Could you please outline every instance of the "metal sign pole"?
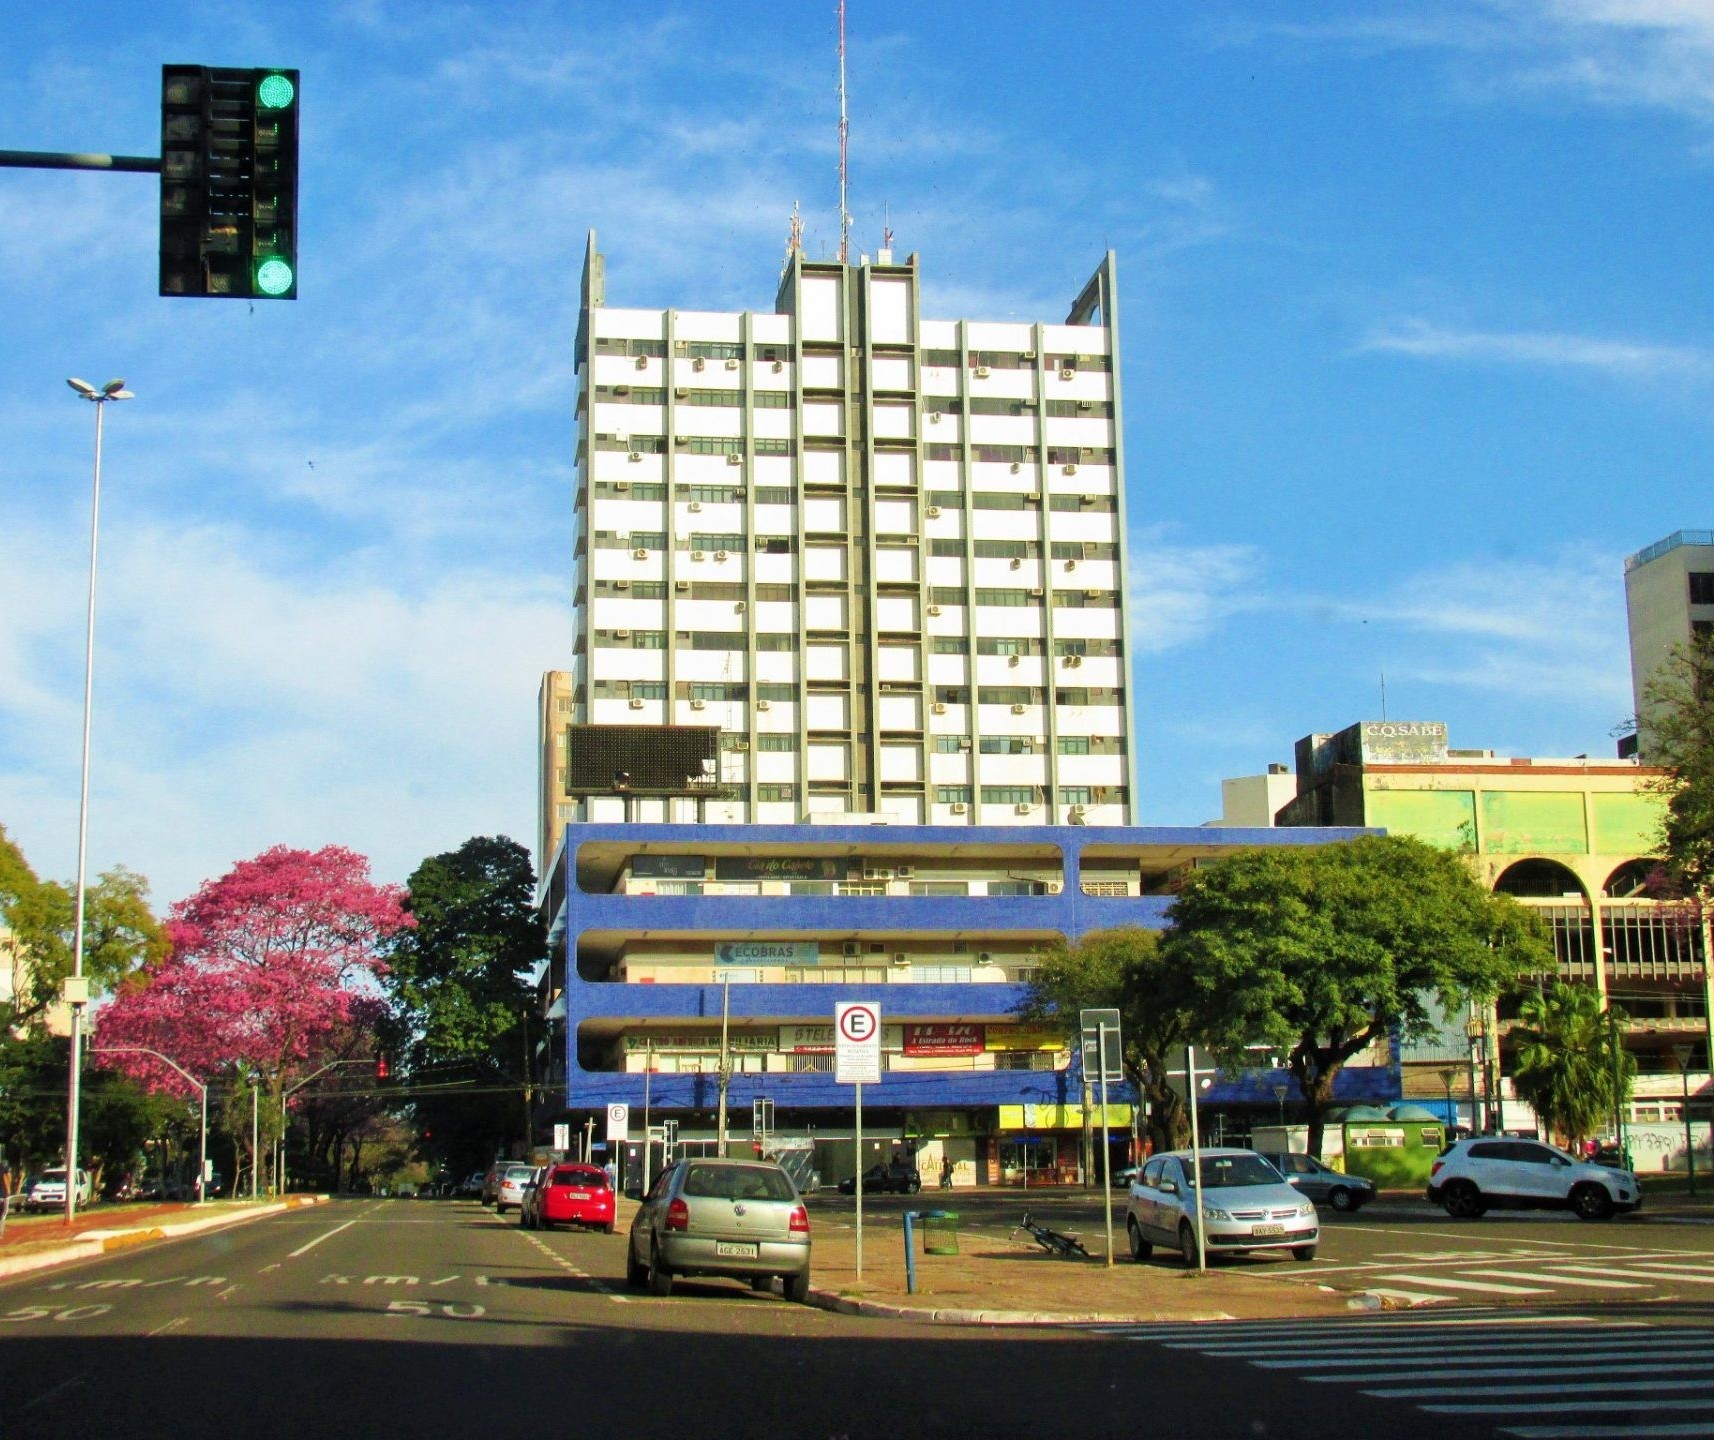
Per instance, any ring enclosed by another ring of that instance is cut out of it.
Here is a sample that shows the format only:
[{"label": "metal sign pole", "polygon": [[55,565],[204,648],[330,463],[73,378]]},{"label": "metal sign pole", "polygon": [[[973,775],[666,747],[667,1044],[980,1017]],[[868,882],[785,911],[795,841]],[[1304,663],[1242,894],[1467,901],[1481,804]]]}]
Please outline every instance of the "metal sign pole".
[{"label": "metal sign pole", "polygon": [[1207,1272],[1207,1262],[1200,1163],[1200,1143],[1197,1098],[1196,1071],[1193,1045],[1187,1043],[1186,1053],[1187,1091],[1189,1104],[1192,1141],[1193,1188],[1195,1193],[1195,1224],[1199,1272]]},{"label": "metal sign pole", "polygon": [[863,1085],[859,1082],[854,1085],[855,1105],[854,1149],[855,1153],[855,1266],[856,1279],[861,1281],[863,1264],[863,1202],[862,1099]]},{"label": "metal sign pole", "polygon": [[1106,1057],[1106,1040],[1107,1026],[1101,1025],[1100,1032],[1102,1062],[1100,1072],[1102,1167],[1102,1178],[1104,1195],[1106,1240],[1106,1263],[1109,1268],[1114,1265],[1113,1216],[1111,1185],[1111,1168]]}]

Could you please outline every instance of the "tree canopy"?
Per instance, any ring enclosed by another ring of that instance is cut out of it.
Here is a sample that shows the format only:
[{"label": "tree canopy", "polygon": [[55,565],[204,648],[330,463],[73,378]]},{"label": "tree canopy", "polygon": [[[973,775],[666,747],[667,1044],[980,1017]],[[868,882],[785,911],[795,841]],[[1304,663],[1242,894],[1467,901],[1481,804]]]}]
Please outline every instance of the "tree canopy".
[{"label": "tree canopy", "polygon": [[1125,1070],[1149,1104],[1149,1133],[1155,1149],[1170,1149],[1188,1143],[1188,1119],[1181,1096],[1169,1086],[1167,1075],[1172,1051],[1191,1036],[1193,1019],[1188,1007],[1192,998],[1163,950],[1160,933],[1138,926],[1124,926],[1087,933],[1074,945],[1062,945],[1042,956],[1029,985],[1021,1013],[1031,1019],[1059,1025],[1074,1046],[1079,1032],[1079,1010],[1110,1006],[1120,1011]]},{"label": "tree canopy", "polygon": [[1570,1146],[1600,1131],[1627,1095],[1636,1060],[1616,1045],[1616,1025],[1625,1018],[1616,1010],[1610,1015],[1602,1009],[1601,996],[1591,987],[1559,982],[1526,996],[1519,1006],[1519,1024],[1510,1034],[1518,1048],[1513,1080],[1517,1091],[1551,1133]]},{"label": "tree canopy", "polygon": [[1437,1028],[1429,998],[1456,1012],[1470,997],[1489,998],[1522,976],[1553,969],[1551,942],[1537,919],[1508,897],[1487,892],[1457,855],[1403,836],[1366,836],[1338,844],[1269,847],[1246,851],[1194,872],[1170,908],[1162,956],[1190,992],[1186,1005],[1201,1036],[1229,1064],[1255,1064],[1252,1047],[1265,1047],[1283,1056],[1307,1102],[1312,1153],[1319,1150],[1324,1114],[1338,1072],[1348,1061],[1395,1031],[1403,1038],[1427,1037]]},{"label": "tree canopy", "polygon": [[[142,1045],[168,1056],[203,1081],[225,1072],[242,1085],[257,1075],[275,1113],[288,1076],[312,1071],[355,1031],[372,1037],[385,1009],[380,986],[387,943],[412,924],[398,887],[373,883],[366,858],[335,845],[311,852],[280,846],[239,864],[170,909],[169,953],[131,977],[96,1019],[93,1049]],[[183,1094],[184,1081],[145,1054],[113,1055],[111,1063],[154,1088]]]},{"label": "tree canopy", "polygon": [[1661,844],[1669,876],[1682,890],[1705,900],[1714,894],[1714,632],[1703,631],[1676,649],[1644,688],[1646,761],[1665,770],[1660,789],[1666,801]]},{"label": "tree canopy", "polygon": [[[39,879],[19,848],[0,825],[0,920],[13,934],[15,949],[0,962],[11,966],[11,999],[0,1003],[0,1033],[37,1024],[59,998],[65,978],[71,974],[75,932],[75,892],[72,886]],[[147,880],[123,867],[114,867],[85,888],[85,972],[96,995],[109,992],[139,966],[163,958],[169,942],[149,906]]]},{"label": "tree canopy", "polygon": [[523,1129],[531,1067],[531,975],[545,954],[541,922],[535,907],[535,879],[527,850],[504,836],[470,838],[457,849],[426,858],[408,878],[406,904],[414,923],[392,945],[387,986],[393,1005],[394,1046],[420,1091],[438,1084],[465,1086],[465,1093],[419,1094],[415,1104],[420,1131],[431,1137],[430,1149],[458,1169],[491,1159],[499,1142]]}]

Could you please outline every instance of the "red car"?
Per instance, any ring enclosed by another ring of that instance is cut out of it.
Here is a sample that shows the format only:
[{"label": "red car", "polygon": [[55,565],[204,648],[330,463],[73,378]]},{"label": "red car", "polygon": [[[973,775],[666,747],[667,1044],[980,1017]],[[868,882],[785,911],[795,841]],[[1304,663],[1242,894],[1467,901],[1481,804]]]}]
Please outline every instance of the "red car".
[{"label": "red car", "polygon": [[561,1223],[601,1229],[604,1233],[613,1234],[615,1226],[615,1193],[605,1172],[597,1167],[579,1164],[556,1164],[546,1167],[521,1216],[522,1223],[530,1226],[550,1229]]}]

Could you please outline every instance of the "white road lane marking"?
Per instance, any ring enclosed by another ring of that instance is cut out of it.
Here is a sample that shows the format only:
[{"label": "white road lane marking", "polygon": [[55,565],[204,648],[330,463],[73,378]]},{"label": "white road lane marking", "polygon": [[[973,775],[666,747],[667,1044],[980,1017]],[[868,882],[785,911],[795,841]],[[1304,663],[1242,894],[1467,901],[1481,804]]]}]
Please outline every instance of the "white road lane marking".
[{"label": "white road lane marking", "polygon": [[1492,1294],[1537,1295],[1551,1293],[1548,1289],[1492,1282],[1462,1280],[1448,1276],[1413,1273],[1409,1274],[1389,1274],[1377,1277],[1384,1280],[1397,1281],[1443,1289]]},{"label": "white road lane marking", "polygon": [[354,1218],[322,1234],[298,1249],[290,1253],[287,1258],[298,1258],[317,1246],[324,1241],[352,1226],[357,1222]]},{"label": "white road lane marking", "polygon": [[178,1316],[148,1333],[150,1337],[163,1335],[188,1323],[189,1316]]},{"label": "white road lane marking", "polygon": [[[1606,1289],[1624,1289],[1633,1290],[1650,1288],[1645,1282],[1622,1281],[1594,1278],[1584,1275],[1561,1274],[1545,1271],[1530,1271],[1484,1268],[1472,1269],[1469,1273],[1491,1278],[1529,1280],[1562,1285]],[[1564,1270],[1565,1266],[1558,1266],[1558,1270]]]},{"label": "white road lane marking", "polygon": [[1710,1429],[1705,1421],[1681,1425],[1553,1426],[1506,1427],[1499,1432],[1521,1440],[1706,1440]]},{"label": "white road lane marking", "polygon": [[[1528,1384],[1496,1386],[1484,1384],[1482,1388],[1484,1394],[1495,1397],[1549,1396],[1573,1394],[1607,1394],[1618,1388],[1607,1382],[1568,1383],[1556,1382],[1550,1385]],[[1364,1394],[1375,1398],[1408,1399],[1461,1398],[1470,1395],[1469,1384],[1458,1383],[1427,1386],[1384,1387],[1363,1390]],[[1656,1377],[1647,1382],[1650,1392],[1706,1389],[1708,1382],[1705,1378],[1673,1379]]]},{"label": "white road lane marking", "polygon": [[1540,1401],[1513,1404],[1473,1403],[1427,1404],[1417,1407],[1431,1414],[1491,1414],[1495,1415],[1585,1413],[1653,1411],[1714,1411],[1714,1396],[1697,1399],[1659,1399],[1651,1397],[1634,1396],[1629,1398],[1612,1400]]},{"label": "white road lane marking", "polygon": [[25,1404],[22,1409],[29,1410],[56,1399],[65,1392],[81,1384],[87,1377],[87,1372],[80,1372],[39,1395]]}]

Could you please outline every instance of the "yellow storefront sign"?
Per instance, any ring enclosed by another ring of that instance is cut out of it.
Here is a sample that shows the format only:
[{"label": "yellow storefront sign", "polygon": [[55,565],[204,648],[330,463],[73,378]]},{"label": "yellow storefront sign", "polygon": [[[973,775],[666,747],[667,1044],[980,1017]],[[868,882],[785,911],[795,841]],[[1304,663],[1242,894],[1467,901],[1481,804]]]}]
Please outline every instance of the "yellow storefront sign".
[{"label": "yellow storefront sign", "polygon": [[[1024,1104],[998,1106],[999,1127],[1002,1131],[1017,1130],[1044,1131],[1082,1129],[1084,1122],[1084,1107],[1080,1104]],[[1134,1108],[1131,1104],[1114,1104],[1106,1106],[1106,1126],[1111,1129],[1130,1129]],[[1102,1125],[1101,1106],[1089,1106],[1093,1124],[1098,1127]]]},{"label": "yellow storefront sign", "polygon": [[989,1051],[1057,1051],[1069,1049],[1071,1043],[1063,1031],[1050,1026],[989,1024],[986,1028],[986,1046]]}]

